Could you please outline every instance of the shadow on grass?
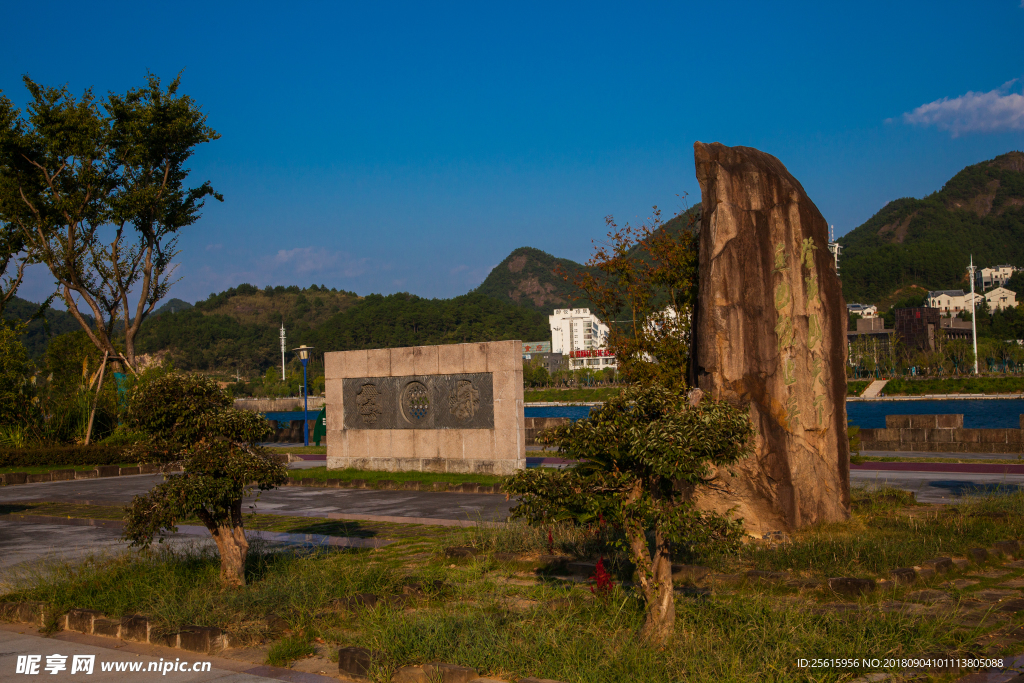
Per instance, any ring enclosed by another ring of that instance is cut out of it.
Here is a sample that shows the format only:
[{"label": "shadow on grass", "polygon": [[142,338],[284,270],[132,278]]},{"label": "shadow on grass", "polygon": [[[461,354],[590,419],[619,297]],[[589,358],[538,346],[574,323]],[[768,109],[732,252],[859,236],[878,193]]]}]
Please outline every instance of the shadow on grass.
[{"label": "shadow on grass", "polygon": [[0,515],[8,515],[31,510],[36,506],[21,504],[13,503],[15,504],[0,504]]}]

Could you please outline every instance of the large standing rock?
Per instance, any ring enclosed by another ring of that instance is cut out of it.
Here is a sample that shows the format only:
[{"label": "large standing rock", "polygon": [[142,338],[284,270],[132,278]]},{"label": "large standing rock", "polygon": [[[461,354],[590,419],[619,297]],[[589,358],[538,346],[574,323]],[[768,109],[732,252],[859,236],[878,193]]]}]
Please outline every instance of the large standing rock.
[{"label": "large standing rock", "polygon": [[724,512],[734,507],[752,535],[849,518],[849,450],[846,429],[846,308],[828,244],[827,223],[801,186],[778,159],[753,148],[695,143],[696,174],[702,191],[703,215],[700,228],[699,289],[691,367],[693,382],[714,398],[749,405],[751,420],[757,432],[755,453],[735,467],[717,472],[716,484],[724,490],[710,490],[699,498],[700,507]]}]

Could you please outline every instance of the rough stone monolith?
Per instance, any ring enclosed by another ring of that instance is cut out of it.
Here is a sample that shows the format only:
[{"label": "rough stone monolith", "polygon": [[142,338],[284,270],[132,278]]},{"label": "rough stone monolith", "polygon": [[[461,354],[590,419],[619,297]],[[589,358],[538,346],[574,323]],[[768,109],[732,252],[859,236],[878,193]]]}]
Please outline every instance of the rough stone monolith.
[{"label": "rough stone monolith", "polygon": [[699,286],[691,364],[692,381],[712,397],[748,406],[757,433],[754,454],[734,467],[716,472],[714,486],[699,497],[700,507],[723,512],[732,508],[750,534],[757,535],[822,522],[847,520],[849,513],[849,448],[846,430],[846,309],[828,242],[828,225],[802,187],[777,158],[753,148],[699,143],[695,143],[696,174],[701,188],[703,213],[700,227]]}]

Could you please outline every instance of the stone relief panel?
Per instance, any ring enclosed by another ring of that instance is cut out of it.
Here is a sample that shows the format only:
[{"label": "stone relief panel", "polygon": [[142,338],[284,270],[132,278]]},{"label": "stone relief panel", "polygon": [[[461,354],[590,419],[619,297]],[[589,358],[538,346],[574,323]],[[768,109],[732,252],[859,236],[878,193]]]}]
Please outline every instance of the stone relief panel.
[{"label": "stone relief panel", "polygon": [[343,378],[344,429],[494,429],[493,379],[491,373],[389,377]]}]

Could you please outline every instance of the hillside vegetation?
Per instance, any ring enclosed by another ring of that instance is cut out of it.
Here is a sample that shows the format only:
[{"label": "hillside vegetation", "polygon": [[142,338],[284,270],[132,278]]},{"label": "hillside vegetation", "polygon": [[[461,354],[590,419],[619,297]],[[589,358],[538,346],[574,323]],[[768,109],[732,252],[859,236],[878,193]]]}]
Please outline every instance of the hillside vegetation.
[{"label": "hillside vegetation", "polygon": [[[555,308],[586,308],[590,305],[584,294],[571,283],[573,279],[579,272],[594,271],[590,268],[569,259],[558,258],[533,247],[520,247],[512,252],[497,266],[492,270],[484,281],[474,292],[550,315]],[[700,219],[700,204],[665,222],[659,229],[674,234],[688,228],[691,214]],[[568,281],[554,272],[559,267],[568,277]],[[643,254],[643,250],[635,246],[631,252],[639,256]]]},{"label": "hillside vegetation", "polygon": [[838,240],[844,247],[840,261],[841,279],[846,300],[874,303],[890,298],[894,291],[914,284],[929,290],[968,287],[966,268],[972,253],[977,266],[989,266],[1000,264],[1024,265],[1024,153],[1015,151],[966,168],[950,179],[942,189],[923,199],[905,198],[890,202],[865,223]]}]

